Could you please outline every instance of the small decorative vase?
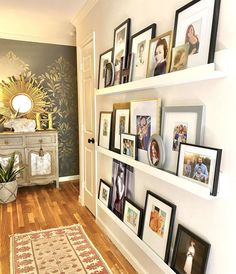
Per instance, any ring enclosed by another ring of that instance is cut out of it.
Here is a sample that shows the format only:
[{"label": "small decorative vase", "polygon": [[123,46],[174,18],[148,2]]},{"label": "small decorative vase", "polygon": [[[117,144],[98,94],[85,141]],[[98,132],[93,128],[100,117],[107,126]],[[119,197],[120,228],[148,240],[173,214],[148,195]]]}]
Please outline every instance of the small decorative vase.
[{"label": "small decorative vase", "polygon": [[4,183],[0,183],[0,203],[4,204],[7,203],[14,201],[16,199],[18,187],[16,179],[15,181]]}]

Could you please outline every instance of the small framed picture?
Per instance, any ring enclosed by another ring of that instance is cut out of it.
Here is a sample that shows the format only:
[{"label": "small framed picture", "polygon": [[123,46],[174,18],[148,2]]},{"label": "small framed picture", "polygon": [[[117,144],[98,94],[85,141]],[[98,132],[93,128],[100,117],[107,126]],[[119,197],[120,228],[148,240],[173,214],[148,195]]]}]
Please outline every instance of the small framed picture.
[{"label": "small framed picture", "polygon": [[112,48],[106,51],[101,54],[100,55],[99,62],[98,79],[98,89],[106,87],[105,86],[105,76],[106,64],[110,63],[112,58],[112,53],[113,49]]},{"label": "small framed picture", "polygon": [[183,226],[179,224],[178,227],[173,254],[172,258],[171,267],[177,274],[185,274],[189,273],[204,274],[206,273],[207,263],[209,255],[211,245],[207,242]]},{"label": "small framed picture", "polygon": [[173,72],[181,70],[186,69],[187,65],[188,55],[188,50],[189,46],[188,44],[184,44],[184,45],[179,46],[172,49],[172,56],[171,67],[170,71]]},{"label": "small framed picture", "polygon": [[111,188],[111,187],[108,183],[101,179],[100,178],[99,190],[98,194],[98,198],[106,207],[110,207]]},{"label": "small framed picture", "polygon": [[149,41],[153,38],[155,37],[156,31],[156,24],[152,24],[135,34],[131,37],[131,48],[130,52],[135,54],[134,55],[133,66],[133,70],[132,79],[133,81],[141,79],[146,78],[146,74],[148,58],[149,46]]},{"label": "small framed picture", "polygon": [[220,149],[213,148],[201,146],[191,145],[193,144],[180,143],[180,147],[179,152],[177,170],[177,176],[185,178],[189,180],[193,183],[196,183],[210,190],[211,195],[215,196],[217,195],[218,183],[220,168],[222,150]]},{"label": "small framed picture", "polygon": [[147,73],[147,77],[155,76],[163,74],[168,73],[171,59],[170,61],[172,42],[172,31],[163,34],[151,40],[149,44],[149,53],[148,60]]},{"label": "small framed picture", "polygon": [[150,191],[147,191],[146,196],[145,206],[144,213],[144,223],[142,237],[143,241],[147,243],[153,250],[155,252],[166,262],[168,262],[171,241],[173,229],[174,219],[175,218],[176,206],[168,201]]},{"label": "small framed picture", "polygon": [[164,164],[165,160],[165,154],[164,145],[162,139],[160,135],[155,134],[150,137],[148,147],[148,156],[149,164],[154,167],[158,168],[162,168]]},{"label": "small framed picture", "polygon": [[124,209],[123,218],[123,222],[138,236],[140,236],[141,230],[143,211],[139,206],[129,199],[127,198],[125,198]]},{"label": "small framed picture", "polygon": [[112,131],[112,135],[111,150],[115,152],[120,153],[121,138],[121,134],[124,133],[129,133],[130,125],[130,103],[128,102],[126,103],[119,103],[113,104],[113,114]]},{"label": "small framed picture", "polygon": [[137,135],[129,134],[122,133],[121,136],[121,155],[124,155],[131,158],[135,160],[137,160]]},{"label": "small framed picture", "polygon": [[174,29],[174,47],[185,44],[189,44],[188,55],[188,60],[187,67],[191,67],[214,62],[214,57],[219,15],[220,5],[220,0],[206,0],[204,1],[194,0],[182,7],[176,11]]},{"label": "small framed picture", "polygon": [[161,134],[164,144],[166,156],[164,167],[165,170],[176,174],[177,161],[180,142],[184,143],[188,142],[189,143],[200,145],[203,141],[203,137],[204,131],[203,132],[204,124],[204,106],[171,106],[169,107],[163,107],[162,112],[162,125]]},{"label": "small framed picture", "polygon": [[111,130],[112,113],[113,112],[100,112],[99,130],[98,145],[104,148],[109,149],[110,149]]},{"label": "small framed picture", "polygon": [[113,63],[115,66],[115,76],[114,85],[116,85],[120,83],[120,65],[122,56],[126,60],[128,52],[128,44],[130,36],[130,27],[131,19],[129,18],[126,20],[117,27],[115,28],[114,32],[113,51],[113,55],[112,59]]}]

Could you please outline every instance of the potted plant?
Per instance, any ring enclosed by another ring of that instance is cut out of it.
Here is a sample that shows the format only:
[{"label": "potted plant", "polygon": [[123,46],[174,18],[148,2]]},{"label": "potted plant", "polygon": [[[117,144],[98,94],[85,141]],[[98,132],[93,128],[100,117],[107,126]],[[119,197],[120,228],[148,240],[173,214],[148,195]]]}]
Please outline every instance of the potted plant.
[{"label": "potted plant", "polygon": [[7,164],[4,166],[0,162],[0,203],[6,203],[14,201],[16,198],[18,187],[17,183],[16,176],[21,173],[24,168],[25,167],[15,167],[15,159],[16,161],[15,153],[13,153],[9,159]]}]

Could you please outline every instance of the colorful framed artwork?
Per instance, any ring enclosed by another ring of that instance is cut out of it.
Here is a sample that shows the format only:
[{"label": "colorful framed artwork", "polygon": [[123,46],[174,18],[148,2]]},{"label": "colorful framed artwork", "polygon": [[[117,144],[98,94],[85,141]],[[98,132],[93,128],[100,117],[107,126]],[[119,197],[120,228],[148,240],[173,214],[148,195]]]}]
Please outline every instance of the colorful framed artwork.
[{"label": "colorful framed artwork", "polygon": [[106,207],[110,207],[111,188],[111,187],[108,183],[101,179],[100,178],[99,190],[98,194],[98,198]]},{"label": "colorful framed artwork", "polygon": [[137,160],[138,155],[137,150],[137,135],[132,134],[128,134],[122,133],[121,136],[121,155],[123,155],[131,158],[135,160]]},{"label": "colorful framed artwork", "polygon": [[150,165],[157,168],[162,168],[164,164],[165,160],[165,154],[164,145],[162,139],[160,135],[155,134],[150,137],[148,147],[148,160]]},{"label": "colorful framed artwork", "polygon": [[98,79],[98,89],[104,88],[105,86],[105,78],[106,68],[106,64],[110,63],[112,59],[112,54],[113,50],[112,48],[106,51],[101,54],[100,53],[99,62]]},{"label": "colorful framed artwork", "polygon": [[100,112],[99,130],[98,143],[98,145],[104,148],[109,149],[110,149],[111,131],[111,130],[112,112]]}]

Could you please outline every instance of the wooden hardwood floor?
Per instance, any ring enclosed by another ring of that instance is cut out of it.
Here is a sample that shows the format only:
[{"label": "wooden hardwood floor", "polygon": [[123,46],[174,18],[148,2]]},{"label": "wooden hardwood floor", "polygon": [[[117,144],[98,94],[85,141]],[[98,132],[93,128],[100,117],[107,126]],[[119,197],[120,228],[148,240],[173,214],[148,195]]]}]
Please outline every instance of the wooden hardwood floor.
[{"label": "wooden hardwood floor", "polygon": [[9,256],[10,252],[9,239],[9,235],[16,233],[20,233],[56,227],[71,225],[77,223],[81,223],[88,236],[106,261],[113,273],[137,273],[124,257],[100,229],[96,224],[93,216],[86,208],[81,206],[78,202],[78,181],[73,181],[71,182],[61,183],[59,189],[56,189],[54,185],[28,187],[19,189],[17,199],[15,202],[3,205],[0,204],[0,274],[6,274],[10,273],[9,266]]}]

